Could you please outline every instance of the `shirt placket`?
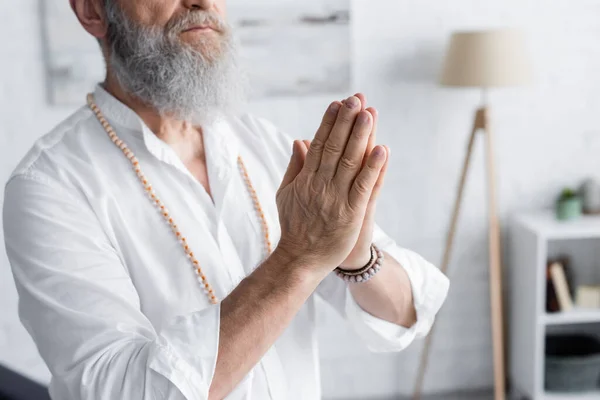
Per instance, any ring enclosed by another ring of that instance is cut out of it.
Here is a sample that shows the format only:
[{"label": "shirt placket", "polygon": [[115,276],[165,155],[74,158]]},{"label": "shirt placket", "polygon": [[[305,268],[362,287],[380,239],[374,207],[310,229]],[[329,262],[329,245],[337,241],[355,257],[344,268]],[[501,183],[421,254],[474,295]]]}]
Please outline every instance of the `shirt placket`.
[{"label": "shirt placket", "polygon": [[217,223],[217,230],[216,235],[224,265],[230,280],[232,290],[245,277],[243,265],[238,255],[226,225],[225,219],[227,215],[226,205],[232,202],[227,200],[238,193],[236,173],[239,173],[237,166],[237,142],[228,134],[226,125],[216,123],[213,127],[205,129],[204,136],[207,170],[213,196],[215,216]]},{"label": "shirt placket", "polygon": [[[222,201],[227,192],[231,178],[231,173],[222,156],[217,158],[218,163],[216,168],[209,167],[207,158],[207,166],[213,200],[199,181],[193,176],[170,146],[157,137],[144,124],[143,129],[144,141],[149,152],[159,160],[173,167],[186,176],[190,189],[193,193],[193,197],[198,201],[193,202],[193,206],[198,208],[193,212],[199,216],[203,216],[208,219],[208,232],[212,237],[219,251],[210,255],[216,265],[221,266],[216,275],[225,280],[218,285],[224,288],[224,294],[229,293],[237,280],[237,274],[233,273],[228,260],[223,251],[223,222],[221,216]],[[217,171],[216,175],[210,173],[213,168]]]}]

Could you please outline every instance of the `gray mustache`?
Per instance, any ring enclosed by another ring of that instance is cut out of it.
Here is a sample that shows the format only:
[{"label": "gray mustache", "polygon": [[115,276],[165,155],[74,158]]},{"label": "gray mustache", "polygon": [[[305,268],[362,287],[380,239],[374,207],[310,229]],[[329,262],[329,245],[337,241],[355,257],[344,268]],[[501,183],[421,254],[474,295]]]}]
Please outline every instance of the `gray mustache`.
[{"label": "gray mustache", "polygon": [[177,34],[194,26],[201,25],[206,25],[215,30],[222,33],[226,31],[227,26],[223,19],[217,14],[213,12],[199,11],[193,11],[176,18],[169,22],[166,28],[167,34]]}]

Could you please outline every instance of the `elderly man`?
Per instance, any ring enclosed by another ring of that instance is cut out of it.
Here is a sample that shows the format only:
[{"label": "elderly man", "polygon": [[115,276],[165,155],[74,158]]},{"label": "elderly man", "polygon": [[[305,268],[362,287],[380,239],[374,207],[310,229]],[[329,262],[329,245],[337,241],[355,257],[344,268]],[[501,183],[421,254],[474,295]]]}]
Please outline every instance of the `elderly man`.
[{"label": "elderly man", "polygon": [[230,29],[225,22],[225,0],[71,0],[71,5],[82,26],[100,42],[107,65],[107,78],[87,99],[87,104],[36,143],[13,172],[5,190],[4,223],[6,246],[20,298],[19,314],[53,375],[49,390],[53,399],[319,399],[320,387],[315,327],[316,295],[333,305],[373,351],[399,351],[428,331],[447,293],[448,281],[438,270],[415,253],[400,248],[374,224],[375,201],[385,174],[390,149],[373,145],[377,114],[361,94],[330,104],[312,142],[292,141],[264,120],[240,113],[245,88],[237,67]]}]

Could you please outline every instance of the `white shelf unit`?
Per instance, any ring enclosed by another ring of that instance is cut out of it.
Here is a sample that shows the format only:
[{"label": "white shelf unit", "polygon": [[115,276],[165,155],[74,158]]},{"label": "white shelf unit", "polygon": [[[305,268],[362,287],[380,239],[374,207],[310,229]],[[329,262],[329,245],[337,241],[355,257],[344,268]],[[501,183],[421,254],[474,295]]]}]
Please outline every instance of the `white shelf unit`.
[{"label": "white shelf unit", "polygon": [[600,217],[586,216],[576,220],[564,222],[556,220],[551,211],[517,215],[511,220],[508,239],[509,258],[507,265],[507,294],[509,362],[509,380],[515,392],[533,400],[600,400],[600,389],[591,393],[573,394],[552,393],[544,391],[544,359],[545,335],[550,332],[587,332],[600,335],[600,310],[590,310],[576,309],[568,312],[546,313],[546,265],[548,258],[563,254],[569,256],[575,280],[575,285],[589,283],[600,283]]},{"label": "white shelf unit", "polygon": [[575,309],[575,307],[572,311],[561,313],[548,313],[541,316],[541,323],[548,325],[566,325],[588,323],[595,323],[600,321],[600,310]]},{"label": "white shelf unit", "polygon": [[600,392],[590,392],[592,393],[574,394],[545,394],[543,398],[545,400],[596,400],[600,399]]}]

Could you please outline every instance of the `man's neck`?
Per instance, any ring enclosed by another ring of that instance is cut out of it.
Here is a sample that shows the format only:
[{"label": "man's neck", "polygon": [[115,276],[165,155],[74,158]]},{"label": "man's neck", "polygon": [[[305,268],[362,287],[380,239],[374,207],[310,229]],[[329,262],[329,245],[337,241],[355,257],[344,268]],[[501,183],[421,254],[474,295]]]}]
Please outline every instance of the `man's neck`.
[{"label": "man's neck", "polygon": [[193,126],[191,122],[187,121],[182,121],[169,116],[161,115],[155,108],[144,103],[137,98],[127,93],[112,75],[109,73],[103,85],[104,89],[135,112],[155,135],[175,149],[184,162],[203,152],[202,134],[201,129]]}]

